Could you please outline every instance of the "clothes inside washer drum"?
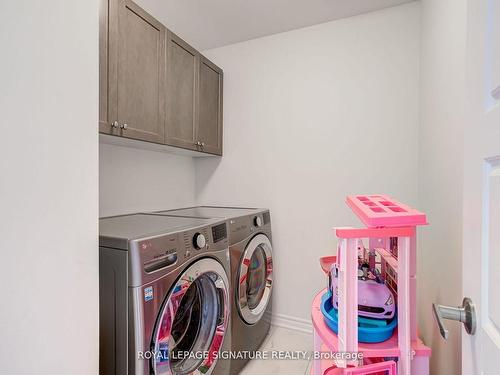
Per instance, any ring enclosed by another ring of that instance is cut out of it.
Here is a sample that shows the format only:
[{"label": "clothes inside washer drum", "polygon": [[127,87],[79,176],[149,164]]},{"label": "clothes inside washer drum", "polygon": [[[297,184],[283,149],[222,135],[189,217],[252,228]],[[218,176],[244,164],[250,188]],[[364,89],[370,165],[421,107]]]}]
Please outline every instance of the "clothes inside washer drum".
[{"label": "clothes inside washer drum", "polygon": [[252,255],[249,266],[247,280],[247,299],[248,307],[252,310],[256,308],[261,301],[265,291],[267,266],[266,256],[264,250],[259,246]]},{"label": "clothes inside washer drum", "polygon": [[219,300],[219,295],[211,278],[207,275],[202,275],[191,284],[182,299],[175,317],[172,327],[171,335],[174,343],[170,353],[172,370],[174,374],[179,375],[189,374],[195,370],[201,365],[203,358],[184,358],[184,352],[203,352],[209,350],[215,335],[216,330],[221,308]]}]

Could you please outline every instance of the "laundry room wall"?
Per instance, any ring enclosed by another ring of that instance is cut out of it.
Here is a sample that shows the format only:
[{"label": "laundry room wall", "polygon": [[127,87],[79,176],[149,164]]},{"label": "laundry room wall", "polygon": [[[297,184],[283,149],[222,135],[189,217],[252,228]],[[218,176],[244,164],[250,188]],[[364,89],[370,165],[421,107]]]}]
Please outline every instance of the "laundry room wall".
[{"label": "laundry room wall", "polygon": [[[419,240],[419,316],[420,330],[426,342],[433,350],[431,361],[431,374],[454,375],[461,373],[461,325],[451,323],[446,325],[450,332],[449,339],[445,342],[441,337],[430,307],[434,302],[457,307],[462,301],[462,205],[464,139],[466,48],[467,0],[422,0],[422,49],[421,72],[421,124],[419,154],[419,207],[427,213],[430,227],[421,230]],[[443,272],[443,266],[446,270],[446,277],[440,278],[437,283],[435,278]]]},{"label": "laundry room wall", "polygon": [[98,302],[98,66],[98,1],[51,1],[17,0],[0,2],[0,44],[2,48],[0,63],[0,105],[1,111],[0,162],[1,252],[0,292],[2,300],[0,311],[0,374],[21,375],[63,374],[82,375],[98,374],[99,335]]},{"label": "laundry room wall", "polygon": [[192,157],[136,148],[119,146],[100,142],[99,151],[99,213],[101,217],[144,211],[150,211],[191,206],[195,205],[195,165]]},{"label": "laundry room wall", "polygon": [[420,4],[414,3],[206,51],[206,55],[224,69],[224,155],[222,159],[196,160],[196,192],[199,204],[210,204],[266,207],[271,208],[276,271],[274,319],[277,324],[304,329],[309,329],[310,304],[313,297],[327,283],[319,268],[318,257],[337,252],[332,227],[360,224],[344,203],[345,195],[361,193],[386,193],[411,204],[417,204],[417,164],[419,108]]}]

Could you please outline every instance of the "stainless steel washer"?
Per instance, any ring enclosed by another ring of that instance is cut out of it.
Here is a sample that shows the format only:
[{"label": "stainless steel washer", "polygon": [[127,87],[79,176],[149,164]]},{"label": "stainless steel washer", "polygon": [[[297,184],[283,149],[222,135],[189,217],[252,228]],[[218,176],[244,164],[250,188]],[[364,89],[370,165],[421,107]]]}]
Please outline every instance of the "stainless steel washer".
[{"label": "stainless steel washer", "polygon": [[[259,349],[269,331],[272,312],[273,267],[273,257],[270,212],[266,209],[223,207],[201,206],[190,208],[157,212],[156,214],[176,215],[180,217],[203,218],[222,218],[226,220],[229,231],[229,249],[231,261],[231,294],[232,298],[231,333],[231,348],[232,352],[241,351],[251,351]],[[224,364],[220,366],[229,367],[228,373],[237,375],[249,360],[242,359],[229,360],[229,365]]]},{"label": "stainless steel washer", "polygon": [[216,366],[218,354],[228,333],[230,301],[230,287],[228,277],[230,270],[226,221],[207,219],[198,219],[142,214],[136,214],[100,219],[100,375],[158,375],[211,374]]}]

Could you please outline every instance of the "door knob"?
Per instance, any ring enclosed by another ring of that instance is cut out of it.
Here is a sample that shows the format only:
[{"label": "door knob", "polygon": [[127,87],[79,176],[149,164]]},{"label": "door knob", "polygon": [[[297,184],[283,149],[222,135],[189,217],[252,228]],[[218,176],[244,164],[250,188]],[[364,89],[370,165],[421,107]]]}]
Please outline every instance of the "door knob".
[{"label": "door knob", "polygon": [[110,125],[114,128],[118,128],[119,126],[119,125],[118,121],[115,121]]},{"label": "door knob", "polygon": [[476,331],[476,316],[475,307],[471,299],[467,297],[463,299],[462,307],[450,307],[433,303],[433,311],[442,336],[445,340],[449,337],[449,332],[444,325],[443,319],[458,321],[464,324],[466,332],[470,335],[474,335]]},{"label": "door knob", "polygon": [[127,130],[128,126],[125,122],[124,124],[120,126],[121,129],[126,130]]}]

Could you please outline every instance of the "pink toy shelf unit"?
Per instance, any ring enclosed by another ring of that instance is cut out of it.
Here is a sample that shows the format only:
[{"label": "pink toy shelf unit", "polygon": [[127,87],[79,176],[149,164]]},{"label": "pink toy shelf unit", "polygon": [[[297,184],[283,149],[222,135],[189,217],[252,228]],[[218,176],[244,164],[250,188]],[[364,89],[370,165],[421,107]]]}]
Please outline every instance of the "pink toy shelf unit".
[{"label": "pink toy shelf unit", "polygon": [[427,224],[426,215],[385,195],[357,195],[347,197],[346,203],[364,224],[364,228],[339,227],[334,229],[338,242],[338,252],[336,256],[324,256],[320,261],[322,269],[328,276],[328,288],[320,292],[314,299],[312,306],[312,318],[314,330],[314,347],[316,355],[311,373],[315,375],[354,374],[393,375],[428,375],[431,350],[418,338],[416,299],[416,227]]}]

